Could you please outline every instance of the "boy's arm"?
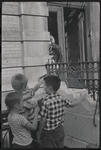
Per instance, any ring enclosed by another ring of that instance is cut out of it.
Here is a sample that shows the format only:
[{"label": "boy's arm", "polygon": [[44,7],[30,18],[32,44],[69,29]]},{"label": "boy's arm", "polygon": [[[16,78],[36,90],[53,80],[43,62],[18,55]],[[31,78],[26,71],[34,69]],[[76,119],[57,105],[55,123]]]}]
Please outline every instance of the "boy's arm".
[{"label": "boy's arm", "polygon": [[40,79],[38,83],[32,88],[33,94],[32,93],[33,97],[35,93],[44,82],[44,81],[43,77],[42,79]]},{"label": "boy's arm", "polygon": [[47,103],[44,102],[44,99],[41,105],[41,113],[40,111],[41,119],[39,125],[39,130],[37,134],[37,139],[40,143],[40,139],[42,131],[46,123],[46,121],[47,117],[46,119],[48,113],[49,107],[48,109]]},{"label": "boy's arm", "polygon": [[24,101],[23,103],[23,107],[28,108],[26,109],[31,109],[36,107],[37,105],[37,103],[36,102]]},{"label": "boy's arm", "polygon": [[74,100],[71,104],[71,107],[75,107],[76,106],[83,101],[84,101],[87,94],[83,95],[83,97],[80,93],[80,97],[78,99],[74,98]]},{"label": "boy's arm", "polygon": [[25,110],[27,109],[23,107],[23,109],[19,111],[19,115],[20,114],[24,116],[25,116],[26,119],[28,119],[28,111]]},{"label": "boy's arm", "polygon": [[27,129],[32,130],[36,130],[38,122],[38,115],[40,108],[37,106],[35,109],[35,116],[33,122],[34,123],[30,123],[28,120],[28,122],[25,126]]}]

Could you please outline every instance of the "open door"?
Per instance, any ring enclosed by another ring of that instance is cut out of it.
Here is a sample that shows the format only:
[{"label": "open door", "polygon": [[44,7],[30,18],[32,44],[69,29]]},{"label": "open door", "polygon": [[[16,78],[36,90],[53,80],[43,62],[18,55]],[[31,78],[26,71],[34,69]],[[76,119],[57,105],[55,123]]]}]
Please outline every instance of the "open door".
[{"label": "open door", "polygon": [[64,58],[63,57],[63,61],[65,60],[64,53],[65,49],[64,51],[64,43],[65,45],[64,40],[64,26],[63,22],[64,24],[63,17],[63,8],[58,6],[49,5],[48,7],[49,9],[48,25],[48,31],[50,32],[50,36],[51,35],[54,37],[55,41],[55,43],[61,47],[61,51]]},{"label": "open door", "polygon": [[78,9],[74,8],[66,8],[65,6],[64,10],[64,14],[65,30],[65,42],[66,58],[66,62],[74,62],[85,61],[85,56],[84,39],[84,14],[83,10]]},{"label": "open door", "polygon": [[80,57],[80,61],[86,62],[85,61],[85,52],[86,54],[85,47],[84,34],[84,14],[85,13],[81,12],[80,13],[78,16],[78,39],[79,45]]}]

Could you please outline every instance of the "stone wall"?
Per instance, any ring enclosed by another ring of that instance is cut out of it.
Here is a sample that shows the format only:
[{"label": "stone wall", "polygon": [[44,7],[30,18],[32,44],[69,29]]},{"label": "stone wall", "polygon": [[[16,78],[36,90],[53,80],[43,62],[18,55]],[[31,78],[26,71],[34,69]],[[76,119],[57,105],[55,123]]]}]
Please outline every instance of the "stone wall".
[{"label": "stone wall", "polygon": [[[2,68],[3,66],[2,73],[2,92],[3,90],[2,97],[2,103],[3,109],[6,109],[4,103],[4,101],[5,97],[9,90],[13,90],[11,86],[11,78],[14,74],[18,73],[22,73],[26,75],[29,80],[29,84],[28,82],[29,87],[33,87],[37,82],[38,81],[38,77],[46,73],[46,70],[44,66],[47,61],[49,56],[48,51],[48,46],[50,38],[50,35],[47,28],[48,6],[47,8],[46,2],[3,2],[2,5],[2,57]],[[26,67],[28,66],[34,66],[32,67]]]},{"label": "stone wall", "polygon": [[90,3],[90,11],[91,25],[91,38],[92,52],[92,57],[95,62],[96,60],[99,61],[100,57],[99,58],[100,50],[100,3],[98,2],[94,2]]}]

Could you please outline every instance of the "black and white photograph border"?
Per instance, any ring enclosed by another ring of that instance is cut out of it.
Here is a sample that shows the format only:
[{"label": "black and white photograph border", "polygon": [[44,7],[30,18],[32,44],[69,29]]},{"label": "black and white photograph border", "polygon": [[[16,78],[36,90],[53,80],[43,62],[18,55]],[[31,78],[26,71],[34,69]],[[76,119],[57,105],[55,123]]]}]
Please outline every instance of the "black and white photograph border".
[{"label": "black and white photograph border", "polygon": [[[80,96],[84,96],[86,94],[85,100],[81,102],[74,108],[70,107],[65,108],[63,127],[65,135],[64,137],[63,148],[100,148],[100,110],[99,103],[100,71],[100,2],[86,2],[48,1],[36,1],[38,2],[31,1],[13,2],[3,1],[2,4],[2,36],[1,40],[2,46],[1,58],[2,56],[1,65],[1,109],[1,148],[12,148],[14,140],[14,135],[8,122],[10,111],[8,108],[6,100],[8,94],[14,92],[15,88],[12,84],[12,77],[18,74],[26,76],[26,81],[27,85],[31,90],[27,89],[32,96],[28,102],[28,104],[30,103],[34,106],[38,107],[39,105],[41,111],[42,102],[41,101],[45,99],[46,93],[45,94],[44,84],[40,84],[40,80],[48,77],[46,76],[56,76],[61,80],[61,84],[58,92],[61,96],[66,98],[73,103],[76,99],[80,99]],[[36,148],[40,148],[43,144],[37,139],[37,135],[41,118],[40,111],[38,117],[37,128],[33,131],[31,131],[31,135],[33,140],[32,147]],[[18,110],[18,106],[13,104],[15,109]],[[51,148],[60,148],[56,145]],[[35,93],[33,95],[33,88]],[[37,84],[38,88],[35,88]],[[25,104],[29,107],[30,105]]]}]

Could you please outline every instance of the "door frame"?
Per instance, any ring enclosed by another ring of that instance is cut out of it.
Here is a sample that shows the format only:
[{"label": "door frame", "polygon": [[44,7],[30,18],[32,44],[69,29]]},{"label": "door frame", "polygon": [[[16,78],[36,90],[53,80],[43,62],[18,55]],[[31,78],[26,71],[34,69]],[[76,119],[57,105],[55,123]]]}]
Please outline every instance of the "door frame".
[{"label": "door frame", "polygon": [[64,28],[64,20],[63,11],[63,7],[59,6],[54,6],[48,3],[47,3],[49,11],[54,12],[58,13],[57,14],[57,19],[58,33],[58,38],[59,46],[61,47],[61,51],[63,56],[63,62],[67,61],[66,60],[65,55],[65,43]]},{"label": "door frame", "polygon": [[[56,2],[48,2],[47,5],[49,9],[49,11],[57,12],[57,19],[58,31],[58,35],[59,45],[61,48],[62,53],[63,57],[63,62],[66,62],[67,61],[68,63],[68,59],[66,60],[66,57],[69,57],[67,56],[66,55],[65,39],[65,34],[64,30],[65,32],[64,25],[64,7],[67,7],[68,9],[67,3],[69,4],[69,2],[61,2],[62,3]],[[78,6],[75,2],[73,3],[71,2],[70,8],[82,9],[85,10],[84,12],[84,35],[83,39],[84,37],[84,42],[83,44],[86,50],[87,49],[88,49],[88,46],[87,33],[86,34],[85,32],[87,32],[87,16],[85,16],[85,15],[87,4],[86,4],[84,8],[83,8],[81,3],[78,3]],[[88,53],[88,50],[85,52],[83,51],[83,55],[80,59],[80,60],[85,61],[86,59],[85,55],[87,55],[86,53]],[[80,56],[81,55],[82,52],[80,52]]]}]

